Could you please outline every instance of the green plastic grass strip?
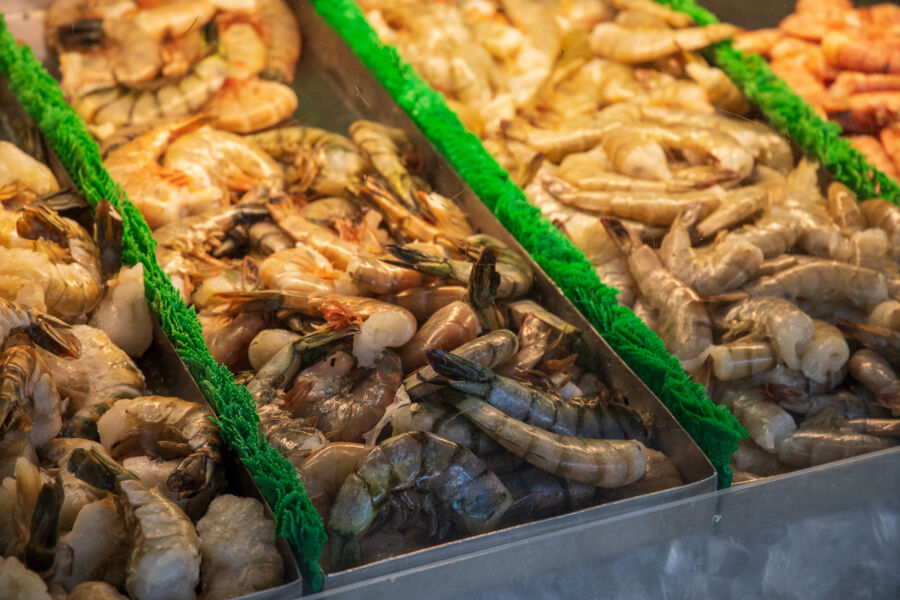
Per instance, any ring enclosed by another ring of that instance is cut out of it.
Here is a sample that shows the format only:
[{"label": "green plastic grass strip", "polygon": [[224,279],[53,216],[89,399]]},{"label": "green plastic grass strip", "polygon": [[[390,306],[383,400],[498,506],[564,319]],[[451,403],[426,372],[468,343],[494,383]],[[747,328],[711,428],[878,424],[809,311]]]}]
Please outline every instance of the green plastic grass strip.
[{"label": "green plastic grass strip", "polygon": [[[831,175],[854,191],[860,200],[879,197],[900,205],[900,185],[894,180],[876,169],[845,139],[840,137],[842,130],[837,123],[823,120],[786,82],[773,73],[766,61],[759,54],[742,52],[727,41],[714,44],[704,53],[734,81],[750,101],[755,103],[778,131],[794,140],[806,154],[816,158]],[[689,15],[701,26],[719,22],[715,15],[690,0],[655,0],[660,3]]]},{"label": "green plastic grass strip", "polygon": [[321,589],[323,578],[318,562],[326,537],[320,517],[308,498],[293,466],[265,441],[258,431],[259,418],[250,395],[245,387],[237,385],[227,368],[215,362],[204,342],[200,325],[193,309],[186,306],[166,275],[156,263],[152,234],[141,214],[103,167],[99,149],[79,116],[66,102],[57,83],[44,69],[28,47],[19,46],[8,31],[5,21],[0,13],[0,70],[9,80],[11,89],[23,107],[35,120],[76,184],[93,208],[101,200],[108,200],[122,212],[125,228],[122,257],[127,265],[143,264],[146,297],[160,324],[218,416],[218,423],[222,437],[246,466],[272,508],[276,519],[278,534],[286,538],[294,550],[304,579],[315,590]]},{"label": "green plastic grass strip", "polygon": [[472,189],[549,275],[625,361],[660,398],[708,456],[718,470],[720,486],[727,487],[731,480],[729,457],[746,431],[727,409],[714,405],[706,396],[703,388],[688,377],[678,361],[666,351],[661,340],[629,310],[616,304],[616,290],[603,284],[583,254],[527,200],[524,194],[486,151],[477,137],[467,131],[439,93],[431,89],[399,55],[396,49],[382,43],[357,5],[351,0],[311,0],[317,11],[337,32]]}]

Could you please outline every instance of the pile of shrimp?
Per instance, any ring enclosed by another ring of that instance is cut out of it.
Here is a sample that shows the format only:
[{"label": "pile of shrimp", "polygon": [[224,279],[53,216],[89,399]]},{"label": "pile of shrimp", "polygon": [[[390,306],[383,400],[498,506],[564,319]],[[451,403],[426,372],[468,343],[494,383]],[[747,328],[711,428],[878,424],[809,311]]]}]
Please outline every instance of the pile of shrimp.
[{"label": "pile of shrimp", "polygon": [[231,598],[282,584],[284,562],[275,547],[275,523],[258,500],[229,495],[218,430],[206,405],[170,396],[151,395],[137,362],[152,343],[153,323],[145,297],[142,269],[121,266],[122,218],[105,202],[93,217],[83,198],[61,187],[52,171],[16,143],[0,140],[0,477],[0,590],[13,597],[91,599],[166,599]]},{"label": "pile of shrimp", "polygon": [[[528,198],[582,249],[605,283],[619,289],[618,302],[633,309],[660,337],[689,373],[708,387],[711,398],[729,407],[752,434],[733,458],[738,481],[892,446],[900,434],[900,403],[893,397],[896,325],[890,319],[900,297],[897,256],[900,209],[879,199],[858,203],[846,188],[835,183],[822,197],[815,163],[795,160],[789,144],[766,125],[737,116],[753,116],[752,107],[724,73],[707,65],[694,51],[738,32],[732,25],[694,27],[689,17],[647,0],[548,3],[525,0],[443,3],[427,11],[403,0],[362,2],[373,25],[439,90],[524,190]],[[462,57],[438,44],[442,28],[427,25],[436,17],[455,24],[454,47],[466,36],[470,46]],[[545,52],[527,71],[536,85],[518,97],[517,70],[538,46]],[[897,15],[896,6],[871,8],[872,14]],[[801,26],[796,30],[810,36],[823,30]],[[791,39],[784,48],[815,46]],[[474,81],[485,93],[468,97]],[[803,2],[809,12],[822,2]]]},{"label": "pile of shrimp", "polygon": [[[283,127],[241,137],[206,126],[162,125],[113,153],[106,162],[147,140],[167,140],[156,148],[165,165],[175,165],[221,195],[212,208],[162,224],[154,232],[159,263],[198,314],[209,350],[252,392],[264,437],[296,467],[330,535],[322,567],[333,571],[503,526],[681,484],[679,472],[670,459],[649,447],[652,428],[648,415],[631,407],[593,373],[578,330],[529,298],[534,276],[526,260],[495,238],[474,232],[457,203],[434,191],[421,172],[422,161],[404,132],[368,120],[351,123],[348,136],[304,126]],[[141,205],[140,188],[129,193]]]},{"label": "pile of shrimp", "polygon": [[120,144],[159,122],[200,113],[219,127],[230,131],[247,132],[269,127],[291,116],[298,103],[289,85],[293,81],[300,52],[300,33],[293,13],[283,0],[189,0],[181,2],[153,2],[146,0],[55,0],[46,11],[46,39],[49,47],[58,57],[62,88],[69,102],[87,122],[92,133],[107,146]]},{"label": "pile of shrimp", "polygon": [[840,124],[852,145],[867,157],[870,164],[895,180],[900,179],[900,7],[892,2],[854,9],[850,0],[798,0],[793,14],[786,17],[777,28],[746,32],[736,36],[734,43],[737,48],[760,53],[769,60],[772,70],[783,79],[821,115]]}]

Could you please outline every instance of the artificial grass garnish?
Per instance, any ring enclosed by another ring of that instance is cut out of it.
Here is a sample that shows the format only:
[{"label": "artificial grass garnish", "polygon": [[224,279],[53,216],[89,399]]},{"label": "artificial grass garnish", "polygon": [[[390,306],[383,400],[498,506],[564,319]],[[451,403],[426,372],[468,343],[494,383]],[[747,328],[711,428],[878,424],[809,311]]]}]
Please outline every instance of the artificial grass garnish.
[{"label": "artificial grass garnish", "polygon": [[712,403],[701,386],[689,378],[678,360],[666,351],[661,340],[628,309],[616,304],[616,290],[603,284],[584,255],[526,199],[525,195],[487,152],[477,137],[466,130],[440,94],[429,87],[400,56],[396,48],[382,43],[358,6],[351,0],[311,0],[318,14],[336,30],[360,60],[374,75],[472,189],[556,283],[621,357],[657,395],[708,456],[718,471],[720,487],[727,487],[731,481],[729,458],[746,431],[728,410]]},{"label": "artificial grass garnish", "polygon": [[57,83],[44,69],[28,47],[18,45],[9,32],[2,14],[0,14],[0,72],[8,78],[11,89],[22,106],[35,120],[75,183],[92,207],[105,198],[123,213],[124,225],[122,259],[128,265],[143,264],[146,297],[161,326],[207,399],[217,412],[221,436],[246,466],[273,510],[278,534],[286,538],[294,550],[303,577],[313,590],[322,589],[323,577],[318,562],[326,536],[320,516],[309,500],[293,466],[265,441],[258,429],[259,420],[252,398],[245,387],[237,385],[227,368],[215,362],[204,342],[200,325],[193,308],[188,308],[156,261],[152,233],[141,215],[103,166],[99,149],[79,115],[67,104]]}]

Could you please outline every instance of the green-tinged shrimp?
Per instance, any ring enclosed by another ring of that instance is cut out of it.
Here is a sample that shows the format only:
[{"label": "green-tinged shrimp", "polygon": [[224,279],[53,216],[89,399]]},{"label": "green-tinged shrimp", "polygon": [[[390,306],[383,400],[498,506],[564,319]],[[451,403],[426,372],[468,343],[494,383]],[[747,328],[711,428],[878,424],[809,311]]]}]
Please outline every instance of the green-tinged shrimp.
[{"label": "green-tinged shrimp", "polygon": [[371,528],[378,514],[391,504],[404,505],[396,502],[406,490],[417,491],[422,495],[421,505],[409,507],[431,518],[434,537],[446,539],[453,535],[470,535],[489,530],[499,521],[512,502],[510,494],[497,477],[471,452],[454,443],[434,435],[420,432],[409,432],[385,440],[357,462],[353,472],[345,480],[337,496],[329,518],[328,529],[341,543],[340,561],[349,566],[360,559],[354,555],[354,542]]},{"label": "green-tinged shrimp", "polygon": [[73,451],[68,464],[68,470],[96,487],[114,492],[118,495],[128,528],[133,534],[133,545],[128,561],[126,587],[130,595],[141,600],[195,600],[195,589],[199,581],[200,563],[199,539],[192,522],[179,507],[157,490],[146,486],[133,474],[114,461],[93,450],[89,452],[80,448]]},{"label": "green-tinged shrimp", "polygon": [[513,418],[560,435],[584,438],[633,439],[648,442],[650,435],[648,424],[642,413],[621,403],[583,400],[568,400],[558,395],[511,378],[495,374],[489,369],[475,362],[441,350],[428,350],[428,360],[437,373],[451,380],[449,385],[460,391],[483,399],[496,408]]}]

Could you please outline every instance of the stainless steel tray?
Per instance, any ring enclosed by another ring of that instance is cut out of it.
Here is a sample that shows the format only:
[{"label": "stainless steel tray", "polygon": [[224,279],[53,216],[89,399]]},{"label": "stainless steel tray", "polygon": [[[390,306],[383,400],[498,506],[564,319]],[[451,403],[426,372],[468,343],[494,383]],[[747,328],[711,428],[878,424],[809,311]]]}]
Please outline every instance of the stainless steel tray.
[{"label": "stainless steel tray", "polygon": [[439,192],[458,201],[476,230],[497,237],[526,258],[536,274],[535,294],[541,303],[582,331],[592,352],[595,372],[604,376],[616,389],[626,392],[633,406],[651,412],[655,418],[655,435],[658,447],[673,459],[686,484],[677,488],[626,499],[551,518],[452,542],[328,575],[325,584],[325,589],[351,584],[428,564],[463,556],[470,557],[500,545],[533,543],[531,552],[539,552],[541,536],[572,528],[578,529],[598,520],[714,490],[716,486],[716,472],[703,453],[665,407],[615,353],[590,324],[563,295],[561,291],[472,192],[332,29],[323,22],[307,2],[292,2],[300,24],[303,48],[294,86],[300,101],[294,117],[301,123],[345,134],[351,122],[358,119],[370,119],[405,130],[423,157],[431,180]]},{"label": "stainless steel tray", "polygon": [[[148,394],[170,395],[209,406],[208,402],[176,352],[171,342],[161,329],[158,320],[154,317],[153,344],[136,362],[145,375]],[[274,519],[271,508],[247,469],[226,446],[223,455],[223,462],[226,473],[227,487],[221,493],[230,493],[243,497],[251,497],[260,501],[269,517]],[[294,596],[300,585],[300,575],[297,563],[288,543],[284,538],[279,536],[276,542],[276,546],[283,559],[285,584],[240,598],[259,600]],[[6,79],[0,75],[0,110],[20,125],[30,120],[10,90]],[[55,153],[41,136],[40,142],[46,155],[45,159],[63,189],[74,188],[73,182]]]}]

